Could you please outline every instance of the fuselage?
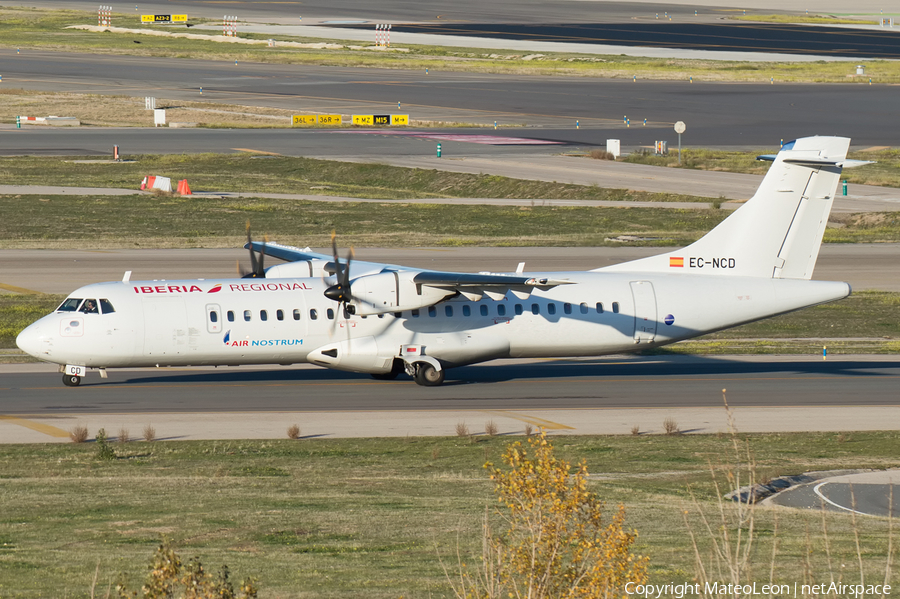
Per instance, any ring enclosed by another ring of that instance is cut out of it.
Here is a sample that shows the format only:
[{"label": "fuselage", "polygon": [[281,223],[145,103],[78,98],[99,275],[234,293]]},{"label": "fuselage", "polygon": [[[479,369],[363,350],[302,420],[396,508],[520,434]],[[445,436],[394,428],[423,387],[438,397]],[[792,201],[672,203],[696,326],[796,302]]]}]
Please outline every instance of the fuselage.
[{"label": "fuselage", "polygon": [[[60,309],[26,328],[16,341],[29,354],[49,362],[99,368],[148,366],[219,365],[312,363],[344,370],[375,373],[387,372],[406,346],[412,346],[448,367],[507,357],[593,356],[646,349],[805,307],[845,297],[851,292],[847,283],[818,281],[592,271],[544,274],[573,282],[526,295],[509,292],[497,301],[486,296],[474,302],[460,295],[422,309],[367,316],[348,315],[339,304],[322,295],[330,283],[320,278],[113,282],[88,285],[74,291]],[[98,308],[85,310],[88,300]]]}]

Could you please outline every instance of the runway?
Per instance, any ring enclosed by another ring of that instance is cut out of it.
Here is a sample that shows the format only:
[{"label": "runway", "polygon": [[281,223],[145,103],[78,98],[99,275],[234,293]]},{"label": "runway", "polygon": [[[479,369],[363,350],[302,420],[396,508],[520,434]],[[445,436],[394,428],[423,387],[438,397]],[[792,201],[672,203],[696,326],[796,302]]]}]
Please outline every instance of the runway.
[{"label": "runway", "polygon": [[[355,114],[403,113],[415,120],[508,125],[501,135],[556,141],[572,146],[603,146],[608,138],[621,139],[624,146],[651,146],[657,140],[668,140],[671,149],[677,140],[671,125],[680,119],[688,125],[682,140],[686,146],[773,148],[782,141],[814,134],[851,136],[855,145],[897,145],[893,130],[882,125],[895,117],[896,88],[880,85],[733,84],[669,81],[641,81],[464,73],[423,73],[414,71],[219,62],[28,51],[19,56],[11,49],[1,49],[4,86],[35,90],[159,97],[177,101],[194,100],[281,108],[303,112]],[[434,142],[393,136],[361,135],[325,130],[142,130],[136,129],[47,131],[30,128],[7,131],[0,140],[0,154],[35,153],[79,154],[109,151],[110,140],[120,145],[125,153],[225,151],[246,147],[284,154],[326,157],[337,154],[396,154],[433,153]],[[453,156],[497,152],[493,146],[447,141],[447,153]],[[549,154],[561,151],[556,145],[512,149],[516,152]]]},{"label": "runway", "polygon": [[457,422],[469,422],[475,433],[486,420],[495,419],[506,433],[522,431],[523,422],[561,434],[628,434],[634,426],[647,433],[660,432],[665,417],[675,418],[682,432],[714,432],[728,430],[721,390],[727,389],[728,404],[736,410],[739,431],[762,431],[883,430],[900,415],[896,393],[900,364],[891,356],[846,356],[823,362],[819,357],[775,356],[721,357],[673,356],[616,356],[599,359],[569,360],[506,360],[451,370],[443,387],[423,389],[409,380],[375,381],[368,377],[307,366],[259,368],[148,369],[112,371],[105,381],[92,372],[79,388],[64,388],[54,367],[36,365],[0,366],[0,442],[23,442],[66,439],[66,431],[79,422],[115,430],[124,425],[134,431],[151,422],[163,435],[184,438],[280,438],[291,421],[301,422],[305,434],[321,436],[405,436],[452,435]]}]

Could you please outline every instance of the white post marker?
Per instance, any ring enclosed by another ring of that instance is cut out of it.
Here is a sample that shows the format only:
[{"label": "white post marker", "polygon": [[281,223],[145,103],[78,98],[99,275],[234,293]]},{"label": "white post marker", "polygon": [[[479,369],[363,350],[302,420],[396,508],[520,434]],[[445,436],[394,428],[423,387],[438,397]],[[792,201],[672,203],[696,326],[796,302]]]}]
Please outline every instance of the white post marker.
[{"label": "white post marker", "polygon": [[679,121],[674,124],[674,129],[678,135],[678,159],[680,165],[681,163],[681,134],[686,131],[686,126],[683,121]]}]

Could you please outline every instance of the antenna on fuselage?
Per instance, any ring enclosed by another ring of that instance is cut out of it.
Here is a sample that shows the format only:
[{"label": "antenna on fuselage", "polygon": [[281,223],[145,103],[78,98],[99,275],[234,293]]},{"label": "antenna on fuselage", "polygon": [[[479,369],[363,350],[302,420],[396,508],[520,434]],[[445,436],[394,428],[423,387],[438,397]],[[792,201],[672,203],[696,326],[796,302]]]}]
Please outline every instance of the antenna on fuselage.
[{"label": "antenna on fuselage", "polygon": [[126,283],[130,281],[130,279],[132,272],[131,270],[127,270],[129,271],[125,271],[122,281],[124,283]]}]

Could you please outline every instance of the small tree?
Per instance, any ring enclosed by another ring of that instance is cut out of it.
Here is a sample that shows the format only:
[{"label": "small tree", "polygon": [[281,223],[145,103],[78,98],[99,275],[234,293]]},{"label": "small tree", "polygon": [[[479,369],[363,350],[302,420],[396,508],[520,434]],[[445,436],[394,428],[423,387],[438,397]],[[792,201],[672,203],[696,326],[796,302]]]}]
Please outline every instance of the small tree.
[{"label": "small tree", "polygon": [[96,458],[102,460],[114,460],[117,456],[115,451],[109,443],[107,435],[104,428],[100,428],[95,438],[96,448]]},{"label": "small tree", "polygon": [[496,485],[495,492],[502,507],[495,512],[503,524],[503,531],[495,535],[487,515],[484,519],[482,565],[474,574],[462,565],[459,578],[451,583],[458,597],[491,599],[510,597],[535,599],[563,598],[572,599],[623,596],[626,582],[643,583],[646,579],[647,558],[631,552],[637,533],[624,527],[625,511],[622,505],[606,524],[602,515],[604,504],[587,486],[587,468],[583,461],[573,470],[569,463],[556,457],[551,442],[542,434],[528,440],[527,448],[520,442],[510,443],[502,459],[508,470],[503,470],[490,463],[485,465]]},{"label": "small tree", "polygon": [[214,577],[205,570],[199,558],[190,558],[185,565],[171,546],[169,539],[164,538],[154,554],[147,579],[141,590],[141,594],[129,590],[124,583],[117,584],[116,590],[120,599],[172,599],[176,597],[180,599],[255,599],[257,595],[256,581],[252,578],[244,579],[239,586],[237,594],[230,579],[230,572],[226,564],[221,567],[218,577]]}]

